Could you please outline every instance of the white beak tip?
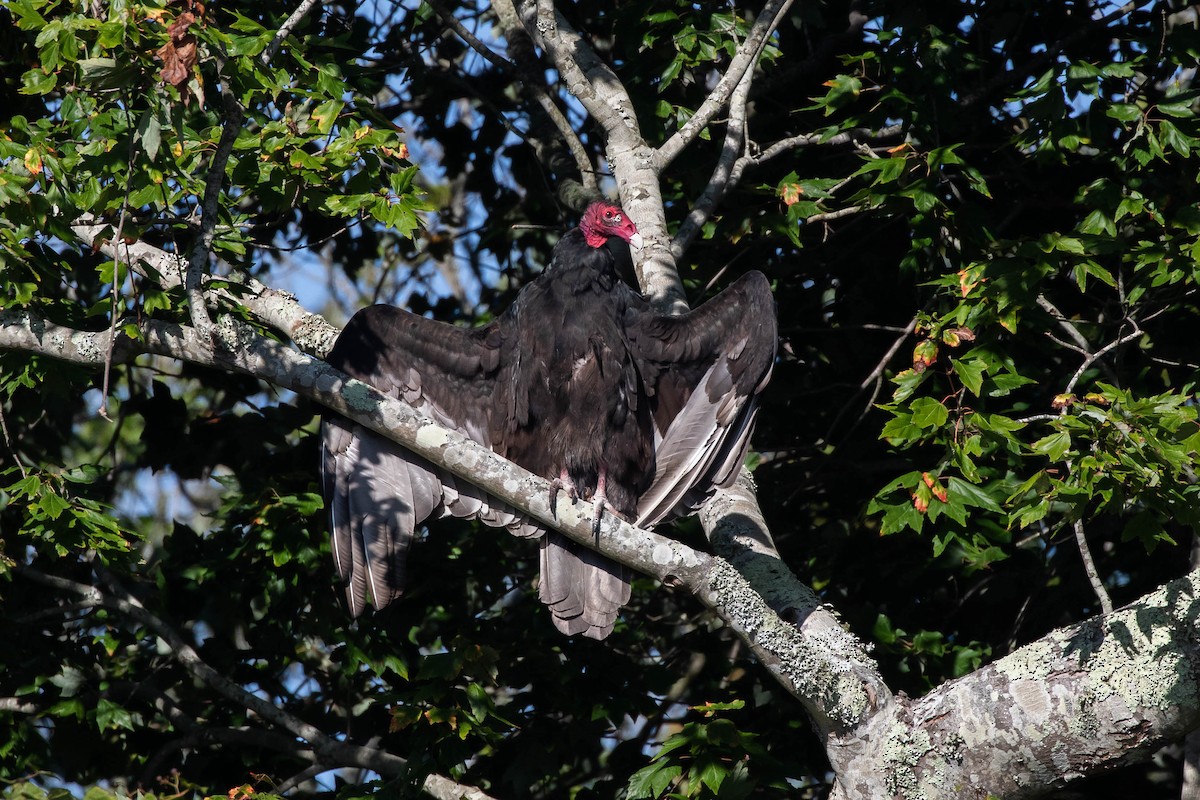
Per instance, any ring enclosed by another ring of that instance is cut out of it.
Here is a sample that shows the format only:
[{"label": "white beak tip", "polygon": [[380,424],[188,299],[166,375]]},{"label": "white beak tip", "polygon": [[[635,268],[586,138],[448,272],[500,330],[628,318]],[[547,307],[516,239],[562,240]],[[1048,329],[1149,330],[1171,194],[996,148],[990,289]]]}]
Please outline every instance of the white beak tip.
[{"label": "white beak tip", "polygon": [[637,233],[633,233],[630,237],[628,241],[631,246],[636,249],[640,250],[643,246],[643,239],[641,235]]}]

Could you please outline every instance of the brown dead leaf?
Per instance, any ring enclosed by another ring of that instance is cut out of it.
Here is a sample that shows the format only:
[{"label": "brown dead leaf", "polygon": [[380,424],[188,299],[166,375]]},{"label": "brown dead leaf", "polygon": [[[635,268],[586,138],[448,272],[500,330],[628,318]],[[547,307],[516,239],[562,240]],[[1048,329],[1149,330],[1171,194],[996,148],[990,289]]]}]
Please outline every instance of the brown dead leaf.
[{"label": "brown dead leaf", "polygon": [[164,63],[160,74],[161,80],[179,90],[185,105],[189,105],[191,93],[185,90],[198,63],[198,49],[196,36],[190,32],[191,26],[197,22],[197,17],[190,11],[183,11],[168,27],[169,41],[156,51],[155,55]]}]

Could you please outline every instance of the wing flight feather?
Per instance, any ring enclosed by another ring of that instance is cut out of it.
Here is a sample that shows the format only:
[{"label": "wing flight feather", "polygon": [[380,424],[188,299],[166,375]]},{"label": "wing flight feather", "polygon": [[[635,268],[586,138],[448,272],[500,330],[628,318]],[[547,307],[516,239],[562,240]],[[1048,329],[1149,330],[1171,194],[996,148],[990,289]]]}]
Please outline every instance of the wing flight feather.
[{"label": "wing flight feather", "polygon": [[758,406],[758,395],[769,379],[775,355],[777,335],[773,300],[767,280],[760,272],[749,272],[711,300],[686,315],[659,315],[640,303],[631,307],[626,327],[653,405],[656,444],[654,477],[638,499],[637,524],[650,525],[693,511],[718,487],[731,485],[744,459]]},{"label": "wing flight feather", "polygon": [[[509,528],[522,535],[532,536],[542,532],[510,508],[397,444],[337,415],[328,414],[322,422],[323,484],[329,507],[335,559],[352,614],[358,617],[369,603],[379,610],[398,597],[404,590],[406,556],[417,526],[432,515],[477,518],[489,525]],[[330,364],[392,396],[402,398],[427,417],[490,448],[497,439],[497,410],[507,406],[496,377],[501,370],[504,335],[498,322],[480,329],[465,329],[430,320],[390,306],[374,306],[358,312],[343,331],[328,359]]]}]

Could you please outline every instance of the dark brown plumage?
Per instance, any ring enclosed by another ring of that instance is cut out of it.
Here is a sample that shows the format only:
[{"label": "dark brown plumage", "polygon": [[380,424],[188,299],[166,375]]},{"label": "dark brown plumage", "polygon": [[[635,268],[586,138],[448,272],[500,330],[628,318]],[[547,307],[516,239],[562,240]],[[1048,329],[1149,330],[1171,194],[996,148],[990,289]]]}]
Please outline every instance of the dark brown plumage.
[{"label": "dark brown plumage", "polygon": [[[774,306],[765,276],[752,271],[696,310],[681,316],[661,315],[617,276],[610,238],[641,245],[636,228],[618,207],[598,202],[587,209],[579,227],[563,235],[545,272],[522,290],[513,306],[491,324],[468,331],[382,304],[358,311],[342,333],[328,359],[331,364],[389,394],[404,398],[426,415],[587,499],[600,495],[612,511],[645,527],[692,511],[717,487],[731,484],[743,460],[757,408],[757,397],[770,376],[776,341]],[[354,616],[369,602],[380,609],[402,593],[406,555],[416,525],[431,516],[475,517],[526,536],[542,536],[540,598],[549,606],[558,629],[604,639],[630,593],[628,570],[552,531],[546,532],[469,485],[364,428],[331,413],[322,421],[323,489],[331,517],[335,557]]]}]

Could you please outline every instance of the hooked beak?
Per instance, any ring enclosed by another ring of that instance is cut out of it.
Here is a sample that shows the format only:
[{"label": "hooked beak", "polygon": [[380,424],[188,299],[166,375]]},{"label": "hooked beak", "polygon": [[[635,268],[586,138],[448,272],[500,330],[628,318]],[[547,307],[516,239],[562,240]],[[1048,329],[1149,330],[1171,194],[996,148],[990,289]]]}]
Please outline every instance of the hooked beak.
[{"label": "hooked beak", "polygon": [[633,233],[630,237],[628,241],[631,246],[632,247],[639,250],[643,248],[643,237],[638,233]]}]

